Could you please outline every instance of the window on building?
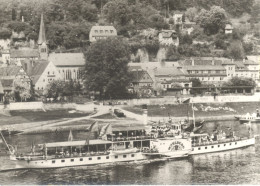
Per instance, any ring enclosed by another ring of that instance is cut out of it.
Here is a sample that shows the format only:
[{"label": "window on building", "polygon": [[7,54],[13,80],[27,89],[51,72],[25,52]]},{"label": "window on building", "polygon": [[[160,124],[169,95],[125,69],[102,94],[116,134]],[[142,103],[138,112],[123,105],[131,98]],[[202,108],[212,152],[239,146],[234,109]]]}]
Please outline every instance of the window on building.
[{"label": "window on building", "polygon": [[126,158],[127,156],[128,155],[123,155],[123,158]]},{"label": "window on building", "polygon": [[71,159],[71,162],[74,162],[74,159]]},{"label": "window on building", "polygon": [[52,160],[53,165],[55,162],[55,160]]},{"label": "window on building", "polygon": [[100,30],[100,33],[103,33],[103,30]]},{"label": "window on building", "polygon": [[132,154],[131,153],[131,157],[134,157],[136,155]]},{"label": "window on building", "polygon": [[109,156],[106,156],[106,159],[109,159]]},{"label": "window on building", "polygon": [[113,33],[115,31],[111,30],[110,29],[110,33]]},{"label": "window on building", "polygon": [[89,158],[89,160],[92,160],[92,158]]},{"label": "window on building", "polygon": [[83,161],[83,158],[80,158],[80,161]]},{"label": "window on building", "polygon": [[64,161],[66,160],[61,160],[62,163],[66,162]]},{"label": "window on building", "polygon": [[115,158],[117,159],[118,157],[116,154]]},{"label": "window on building", "polygon": [[101,157],[97,157],[97,160],[101,160]]},{"label": "window on building", "polygon": [[95,33],[98,33],[98,30],[95,30]]}]

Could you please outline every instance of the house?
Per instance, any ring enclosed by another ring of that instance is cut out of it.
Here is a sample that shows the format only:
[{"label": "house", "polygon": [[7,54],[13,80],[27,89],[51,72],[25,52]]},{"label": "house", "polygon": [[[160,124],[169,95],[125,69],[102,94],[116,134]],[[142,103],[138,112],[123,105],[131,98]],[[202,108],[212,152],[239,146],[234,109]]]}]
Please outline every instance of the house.
[{"label": "house", "polygon": [[174,13],[173,18],[175,26],[176,25],[182,25],[183,22],[182,21],[183,14],[181,13]]},{"label": "house", "polygon": [[129,89],[130,89],[134,92],[142,95],[149,94],[149,95],[153,94],[153,84],[154,82],[152,78],[147,71],[144,70],[140,68],[135,68],[130,71],[130,72],[133,78],[132,78]]},{"label": "house", "polygon": [[44,60],[38,60],[32,68],[31,72],[29,74],[30,77],[35,90],[41,91],[45,90],[48,84],[52,81],[62,79],[62,77],[58,71],[58,70],[54,64],[50,61],[51,62]]},{"label": "house", "polygon": [[225,34],[232,34],[233,30],[233,26],[230,24],[226,24],[225,29]]},{"label": "house", "polygon": [[26,59],[34,60],[38,60],[40,57],[39,53],[37,49],[11,49],[10,52],[10,63],[16,65],[21,66],[21,61],[25,60]]},{"label": "house", "polygon": [[89,40],[90,42],[94,42],[100,39],[105,39],[109,37],[113,37],[117,36],[117,30],[113,27],[115,26],[93,26],[90,31],[89,36]]},{"label": "house", "polygon": [[67,81],[71,80],[82,82],[82,73],[84,69],[85,65],[85,58],[83,53],[51,53],[48,58],[48,60],[52,62],[54,64],[61,76],[62,80]]},{"label": "house", "polygon": [[180,61],[178,62],[181,69],[188,71],[187,72],[186,77],[189,79],[196,78],[198,79],[205,85],[213,84],[217,86],[221,86],[227,79],[227,75],[226,68],[222,66],[222,60],[213,58],[207,58],[203,59],[197,58],[193,58],[189,60]]},{"label": "house", "polygon": [[0,78],[3,88],[4,93],[7,94],[11,93],[15,88],[17,86],[23,87],[26,89],[30,89],[31,87],[31,81],[28,75],[22,67],[13,65],[11,65],[9,66],[0,68]]},{"label": "house", "polygon": [[167,95],[189,94],[192,85],[189,79],[187,78],[186,77],[186,72],[178,68],[174,67],[170,67],[166,68],[165,67],[163,68],[155,68],[154,70],[154,74],[156,81],[158,85],[161,89],[162,91],[166,92]]},{"label": "house", "polygon": [[165,45],[167,46],[172,45],[179,46],[179,39],[175,30],[161,30],[159,33],[158,37],[159,41],[159,42],[161,45]]}]

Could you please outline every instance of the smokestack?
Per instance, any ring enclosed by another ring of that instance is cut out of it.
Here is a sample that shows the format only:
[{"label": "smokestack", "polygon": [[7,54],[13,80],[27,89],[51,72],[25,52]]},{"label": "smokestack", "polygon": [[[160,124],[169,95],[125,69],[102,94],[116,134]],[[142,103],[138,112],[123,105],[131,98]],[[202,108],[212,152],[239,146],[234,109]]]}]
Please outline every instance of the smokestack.
[{"label": "smokestack", "polygon": [[146,125],[148,124],[148,114],[147,105],[143,105],[143,124]]},{"label": "smokestack", "polygon": [[194,60],[195,59],[191,58],[192,64],[193,67],[194,65]]}]

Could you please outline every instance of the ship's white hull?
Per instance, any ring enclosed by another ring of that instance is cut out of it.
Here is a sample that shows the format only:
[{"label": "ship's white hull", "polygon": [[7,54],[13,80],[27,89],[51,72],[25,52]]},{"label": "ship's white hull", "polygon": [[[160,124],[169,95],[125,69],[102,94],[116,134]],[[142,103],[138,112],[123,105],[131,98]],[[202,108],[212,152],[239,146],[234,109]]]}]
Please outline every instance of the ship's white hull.
[{"label": "ship's white hull", "polygon": [[114,163],[119,162],[136,161],[146,159],[145,155],[144,155],[140,152],[136,153],[127,154],[113,155],[104,155],[96,156],[80,157],[60,158],[51,159],[43,160],[16,160],[16,168],[30,168],[34,169],[41,168],[59,168],[63,167],[80,166],[94,165],[99,164]]},{"label": "ship's white hull", "polygon": [[246,139],[240,140],[232,141],[220,143],[210,144],[206,144],[197,146],[193,146],[192,150],[190,154],[192,155],[199,154],[208,153],[224,151],[240,148],[250,146],[255,144],[255,137],[253,138]]}]

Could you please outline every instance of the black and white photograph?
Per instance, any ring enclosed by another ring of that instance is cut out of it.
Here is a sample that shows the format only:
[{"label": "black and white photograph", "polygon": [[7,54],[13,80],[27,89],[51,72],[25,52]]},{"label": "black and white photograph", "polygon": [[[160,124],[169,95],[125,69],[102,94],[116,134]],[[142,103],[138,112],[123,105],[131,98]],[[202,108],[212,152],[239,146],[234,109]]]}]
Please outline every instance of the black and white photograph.
[{"label": "black and white photograph", "polygon": [[260,0],[0,0],[0,185],[260,185]]}]

